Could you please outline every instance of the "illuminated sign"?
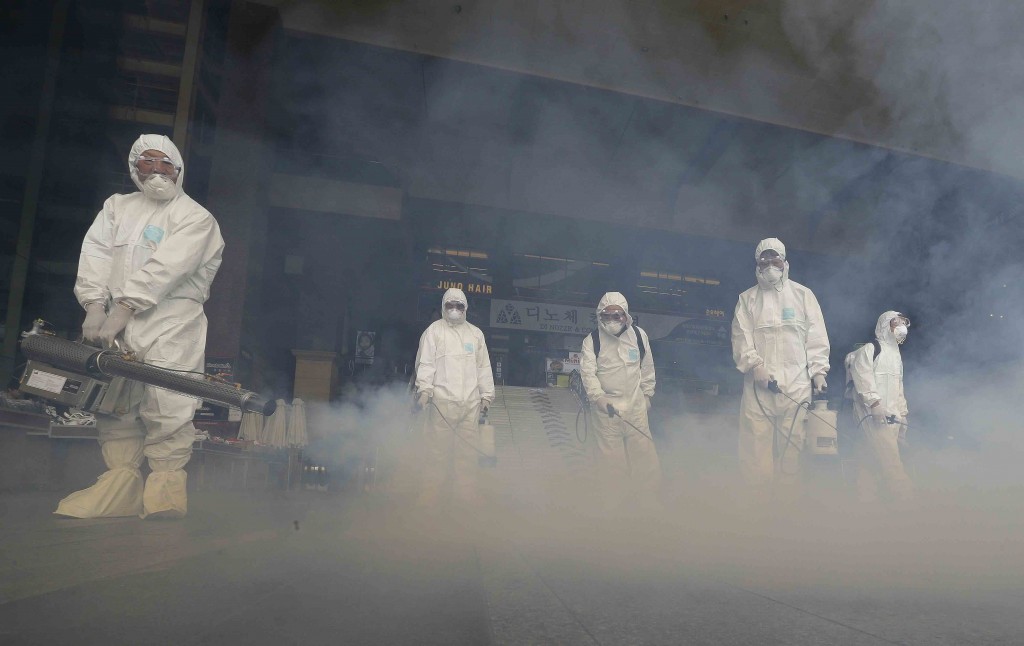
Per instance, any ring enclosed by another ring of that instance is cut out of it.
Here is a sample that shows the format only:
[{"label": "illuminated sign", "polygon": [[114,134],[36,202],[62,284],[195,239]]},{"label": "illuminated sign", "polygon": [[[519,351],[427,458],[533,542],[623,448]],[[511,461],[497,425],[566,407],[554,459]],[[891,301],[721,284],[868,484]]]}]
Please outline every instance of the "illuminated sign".
[{"label": "illuminated sign", "polygon": [[456,281],[438,281],[436,289],[440,290],[459,289],[463,291],[467,294],[480,294],[487,295],[492,294],[492,285],[488,284],[474,283],[464,283]]}]

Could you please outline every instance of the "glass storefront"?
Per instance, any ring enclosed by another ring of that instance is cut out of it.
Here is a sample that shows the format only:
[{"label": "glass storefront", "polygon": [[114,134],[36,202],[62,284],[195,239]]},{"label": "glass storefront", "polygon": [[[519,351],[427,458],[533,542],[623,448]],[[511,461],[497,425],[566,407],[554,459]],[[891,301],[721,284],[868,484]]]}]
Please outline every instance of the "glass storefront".
[{"label": "glass storefront", "polygon": [[667,380],[684,381],[690,390],[708,389],[732,376],[725,299],[720,279],[691,272],[647,266],[627,270],[602,260],[570,258],[547,254],[515,253],[501,255],[492,250],[437,243],[422,249],[417,316],[423,327],[440,317],[440,297],[449,288],[463,289],[470,303],[467,319],[485,332],[492,357],[492,368],[501,363],[498,381],[511,385],[541,386],[548,382],[547,368],[553,361],[570,361],[595,325],[594,307],[606,290],[624,291],[637,321],[648,332],[657,366]]}]

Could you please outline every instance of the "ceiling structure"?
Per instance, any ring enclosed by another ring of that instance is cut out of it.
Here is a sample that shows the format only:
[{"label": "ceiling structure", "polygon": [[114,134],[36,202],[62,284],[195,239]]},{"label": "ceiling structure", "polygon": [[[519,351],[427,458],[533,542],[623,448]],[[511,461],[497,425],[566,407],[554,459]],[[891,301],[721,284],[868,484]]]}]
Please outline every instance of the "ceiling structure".
[{"label": "ceiling structure", "polygon": [[1012,62],[1024,58],[1018,26],[1024,22],[1024,5],[998,0],[966,13],[959,2],[902,3],[877,0],[872,2],[771,0],[371,0],[339,3],[322,0],[257,0],[279,7],[285,28],[417,52],[672,102],[957,163],[1024,178],[1024,127],[1020,98],[1024,98],[1024,71]]}]

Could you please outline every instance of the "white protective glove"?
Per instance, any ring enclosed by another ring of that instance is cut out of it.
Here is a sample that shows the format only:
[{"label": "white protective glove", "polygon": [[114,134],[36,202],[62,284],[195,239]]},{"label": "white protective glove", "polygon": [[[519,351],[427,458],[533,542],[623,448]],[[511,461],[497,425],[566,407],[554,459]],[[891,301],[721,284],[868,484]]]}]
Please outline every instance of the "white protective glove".
[{"label": "white protective glove", "polygon": [[818,394],[822,393],[826,391],[828,386],[824,374],[816,374],[812,379],[813,388],[814,392]]},{"label": "white protective glove", "polygon": [[430,393],[423,391],[418,394],[416,402],[417,409],[422,409],[426,407],[430,399]]},{"label": "white protective glove", "polygon": [[645,398],[646,410],[649,411],[652,405],[652,398],[649,396],[647,396],[645,394]]},{"label": "white protective glove", "polygon": [[886,413],[885,409],[878,400],[874,405],[868,409],[868,414],[872,417],[872,421],[877,424],[886,424]]},{"label": "white protective glove", "polygon": [[763,364],[753,367],[752,373],[755,384],[763,388],[767,388],[768,383],[772,377]]},{"label": "white protective glove", "polygon": [[100,330],[107,318],[105,308],[103,304],[99,302],[94,302],[86,305],[86,316],[82,326],[82,332],[83,340],[87,342],[99,342]]},{"label": "white protective glove", "polygon": [[100,328],[98,336],[104,348],[109,348],[113,347],[115,339],[123,332],[134,313],[133,311],[124,306],[116,303],[112,308],[105,321]]},{"label": "white protective glove", "polygon": [[608,415],[608,407],[611,403],[607,397],[602,396],[597,399],[594,403],[600,413]]},{"label": "white protective glove", "polygon": [[486,400],[481,400],[480,411],[480,416],[486,416],[489,410],[490,403]]}]

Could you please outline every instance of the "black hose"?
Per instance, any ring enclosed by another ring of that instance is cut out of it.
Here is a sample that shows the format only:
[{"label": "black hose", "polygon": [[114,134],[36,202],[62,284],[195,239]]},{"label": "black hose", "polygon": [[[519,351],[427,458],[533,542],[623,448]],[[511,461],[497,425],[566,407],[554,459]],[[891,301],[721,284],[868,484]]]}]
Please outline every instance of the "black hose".
[{"label": "black hose", "polygon": [[[807,413],[815,417],[820,421],[839,433],[839,429],[831,424],[820,416],[814,413],[813,409],[808,408]],[[784,392],[783,393],[780,389],[779,394],[781,394],[791,401],[801,406],[806,404],[806,402],[801,403],[790,397]],[[858,430],[867,418],[872,417],[871,415],[868,415],[862,418],[858,424]],[[899,426],[909,429],[909,425],[900,422]],[[890,425],[896,422],[888,422]],[[761,411],[764,412],[763,406]]]},{"label": "black hose", "polygon": [[[576,438],[581,444],[585,444],[588,437],[589,412],[585,412],[583,404],[581,404],[577,413],[576,419],[575,430]],[[579,422],[581,413],[584,415],[584,431],[582,439],[580,438],[579,429]]]},{"label": "black hose", "polygon": [[[781,430],[779,429],[777,416],[768,414],[759,397],[758,392],[758,386],[755,380],[753,390],[756,401],[763,415],[772,422],[773,430],[773,447],[775,446],[776,438],[782,436]],[[781,453],[777,461],[778,468],[782,471],[782,461],[791,443],[799,452],[803,449],[792,440],[792,433],[795,428],[795,423],[798,416],[798,411],[793,417],[788,435],[785,436],[786,444]],[[804,403],[798,402],[779,389],[776,392],[783,395],[792,401],[797,404],[798,409],[804,406]],[[786,475],[795,475],[795,473],[786,473]]]},{"label": "black hose", "polygon": [[799,452],[803,449],[792,440],[792,434],[795,429],[795,425],[799,415],[799,408],[805,408],[809,413],[810,409],[810,403],[805,401],[797,405],[797,411],[793,416],[789,430],[786,436],[786,443],[779,458],[779,467],[780,471],[787,475],[795,475],[800,471],[798,470],[790,473],[785,471],[784,466],[784,458],[790,446],[793,445]]}]

